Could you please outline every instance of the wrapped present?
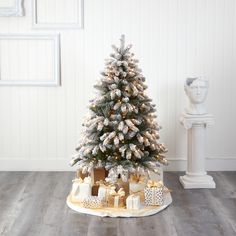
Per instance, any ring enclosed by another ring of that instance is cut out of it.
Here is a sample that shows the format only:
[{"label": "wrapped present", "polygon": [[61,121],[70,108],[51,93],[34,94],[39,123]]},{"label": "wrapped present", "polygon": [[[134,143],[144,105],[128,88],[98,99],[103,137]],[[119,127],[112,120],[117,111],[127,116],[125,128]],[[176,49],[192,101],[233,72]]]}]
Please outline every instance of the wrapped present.
[{"label": "wrapped present", "polygon": [[116,187],[116,191],[120,190],[118,189],[123,189],[123,190],[125,193],[125,199],[128,197],[129,193],[129,182],[125,182],[120,178],[119,177],[116,183],[115,182]]},{"label": "wrapped present", "polygon": [[142,175],[132,174],[130,177],[129,190],[130,188],[129,193],[132,194],[138,195],[140,196],[140,200],[143,204],[145,200],[144,193],[144,188],[146,187],[147,177],[144,175]]},{"label": "wrapped present", "polygon": [[92,187],[91,182],[91,177],[85,177],[84,179],[80,178],[77,178],[72,181],[73,182],[72,187],[71,193],[72,201],[81,201],[85,198],[91,196],[91,191]]},{"label": "wrapped present", "polygon": [[100,182],[104,182],[106,177],[108,176],[108,171],[104,168],[96,168],[91,172],[92,184],[93,182],[92,191],[92,196],[98,196],[98,194],[99,186]]},{"label": "wrapped present", "polygon": [[98,197],[102,199],[104,203],[105,201],[106,205],[108,201],[108,195],[109,197],[110,190],[114,189],[114,185],[103,181],[100,181],[96,183],[99,184],[98,195]]},{"label": "wrapped present", "polygon": [[101,168],[94,168],[92,172],[91,171],[91,176],[93,183],[97,183],[96,182],[101,180],[104,181],[105,181],[105,179],[108,175],[108,171],[103,167]]},{"label": "wrapped present", "polygon": [[121,188],[116,192],[115,188],[117,187],[111,187],[111,190],[109,191],[108,202],[108,207],[116,207],[114,208],[124,207],[125,205],[125,191]]},{"label": "wrapped present", "polygon": [[103,207],[102,202],[102,201],[99,197],[95,196],[90,196],[86,198],[82,201],[82,206],[85,208],[101,208]]},{"label": "wrapped present", "polygon": [[140,200],[140,196],[139,195],[131,194],[133,195],[129,195],[126,200],[126,208],[132,210],[136,210],[140,209],[141,204]]},{"label": "wrapped present", "polygon": [[163,195],[164,187],[163,183],[161,181],[157,182],[155,181],[149,180],[147,184],[147,185],[144,190],[145,198],[145,204],[148,206],[152,206],[163,205],[164,199]]}]

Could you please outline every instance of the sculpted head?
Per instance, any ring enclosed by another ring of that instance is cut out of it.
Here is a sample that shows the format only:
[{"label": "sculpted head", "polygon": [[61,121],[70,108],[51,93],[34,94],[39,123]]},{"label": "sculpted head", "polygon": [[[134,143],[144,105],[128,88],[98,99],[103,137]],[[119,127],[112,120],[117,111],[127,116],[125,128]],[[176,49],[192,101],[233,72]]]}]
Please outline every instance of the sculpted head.
[{"label": "sculpted head", "polygon": [[191,103],[195,104],[199,104],[204,102],[207,96],[208,90],[208,81],[206,80],[202,77],[198,77],[194,78],[187,78],[186,80],[185,87],[185,91]]},{"label": "sculpted head", "polygon": [[197,77],[195,78],[188,78],[187,77],[184,89],[185,88],[186,95],[188,96],[189,100],[189,104],[187,108],[186,107],[186,112],[190,114],[205,114],[206,112],[206,108],[204,102],[205,101],[207,96],[208,90],[209,85],[207,80],[202,77]]}]

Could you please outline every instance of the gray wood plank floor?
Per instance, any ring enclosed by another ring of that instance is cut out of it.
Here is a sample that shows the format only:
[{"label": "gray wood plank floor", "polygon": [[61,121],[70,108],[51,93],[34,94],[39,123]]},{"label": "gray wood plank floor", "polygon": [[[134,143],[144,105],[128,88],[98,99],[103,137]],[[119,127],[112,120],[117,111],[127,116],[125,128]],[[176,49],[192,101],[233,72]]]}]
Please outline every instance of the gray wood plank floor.
[{"label": "gray wood plank floor", "polygon": [[217,236],[221,235],[230,236],[236,235],[236,172],[210,172],[217,184],[217,188],[213,190],[206,189],[194,190],[183,190],[177,179],[183,173],[177,172],[166,172],[164,175],[166,185],[172,189],[173,204],[162,212],[153,216],[142,218],[103,218],[75,213],[66,206],[65,201],[71,187],[71,183],[74,173],[68,172],[0,172],[0,235],[23,236],[34,236],[38,235],[47,236],[69,235],[110,236],[116,235],[143,236],[169,235],[174,236]]}]

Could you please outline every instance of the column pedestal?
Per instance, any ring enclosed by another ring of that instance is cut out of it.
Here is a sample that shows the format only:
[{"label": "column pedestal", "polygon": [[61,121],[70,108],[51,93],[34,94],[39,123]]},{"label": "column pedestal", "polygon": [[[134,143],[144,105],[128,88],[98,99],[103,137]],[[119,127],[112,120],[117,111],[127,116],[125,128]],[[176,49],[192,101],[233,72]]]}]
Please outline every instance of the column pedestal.
[{"label": "column pedestal", "polygon": [[194,115],[184,114],[181,118],[181,123],[187,130],[187,168],[186,175],[180,177],[180,181],[182,185],[185,189],[200,188],[215,188],[215,183],[212,177],[208,175],[205,169],[205,144],[206,128],[214,123],[213,116],[209,114],[201,115]]}]

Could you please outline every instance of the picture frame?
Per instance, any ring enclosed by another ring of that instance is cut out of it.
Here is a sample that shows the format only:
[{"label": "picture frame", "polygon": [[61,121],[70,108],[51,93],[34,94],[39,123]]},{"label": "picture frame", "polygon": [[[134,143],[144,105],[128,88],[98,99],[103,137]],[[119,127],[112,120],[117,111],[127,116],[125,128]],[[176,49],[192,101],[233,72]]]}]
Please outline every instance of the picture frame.
[{"label": "picture frame", "polygon": [[[51,58],[53,66],[52,70],[53,76],[51,80],[47,80],[43,78],[39,80],[31,80],[25,79],[17,80],[7,79],[2,78],[1,67],[1,63],[0,66],[0,86],[53,86],[60,86],[61,82],[61,74],[60,67],[61,69],[60,50],[60,35],[58,34],[0,34],[0,43],[2,39],[3,40],[17,40],[21,42],[25,40],[38,40],[38,42],[48,41],[48,40],[52,42],[52,49],[51,47],[52,53],[52,58]],[[0,55],[1,58],[3,56],[1,55]],[[8,61],[10,61],[9,58]]]},{"label": "picture frame", "polygon": [[11,16],[19,17],[24,16],[23,1],[24,0],[14,0],[13,5],[11,6],[7,6],[6,4],[6,7],[0,7],[0,17],[13,17]]},{"label": "picture frame", "polygon": [[83,11],[84,1],[82,0],[77,0],[78,3],[77,8],[77,21],[73,23],[60,23],[44,22],[40,22],[39,18],[38,9],[38,5],[40,0],[32,0],[32,28],[35,29],[61,29],[82,29],[83,27],[83,17],[84,19]]}]

